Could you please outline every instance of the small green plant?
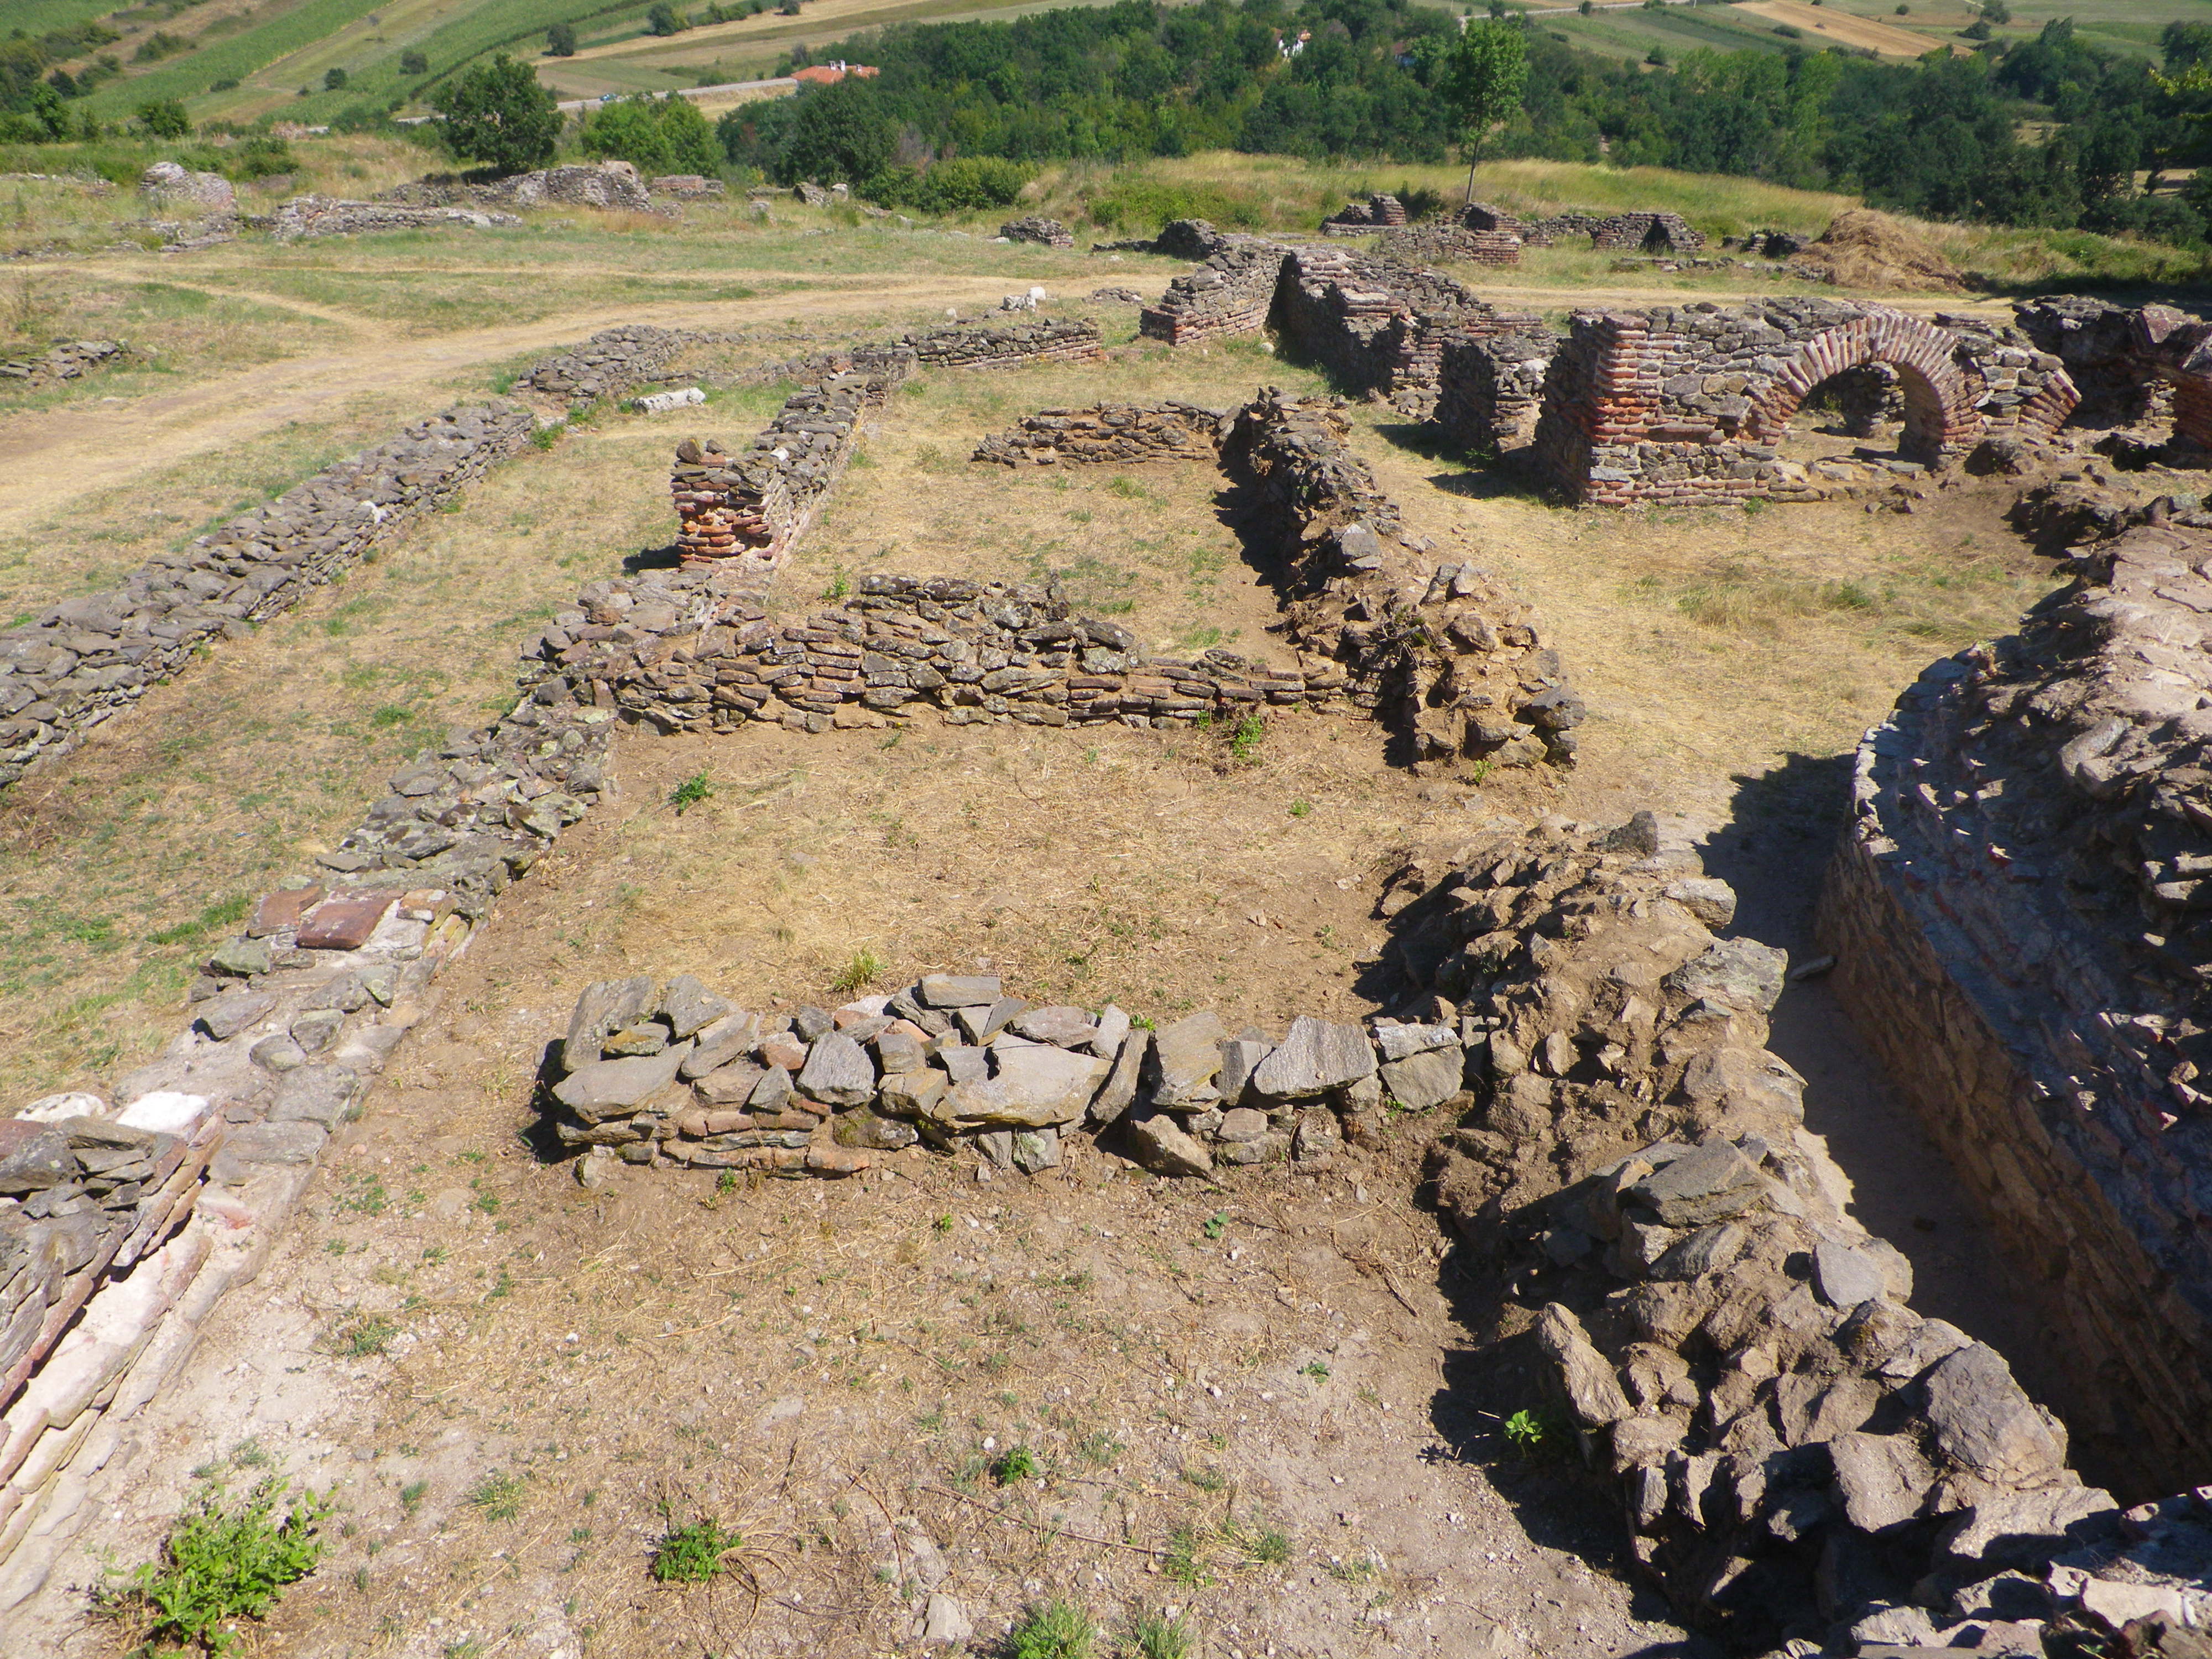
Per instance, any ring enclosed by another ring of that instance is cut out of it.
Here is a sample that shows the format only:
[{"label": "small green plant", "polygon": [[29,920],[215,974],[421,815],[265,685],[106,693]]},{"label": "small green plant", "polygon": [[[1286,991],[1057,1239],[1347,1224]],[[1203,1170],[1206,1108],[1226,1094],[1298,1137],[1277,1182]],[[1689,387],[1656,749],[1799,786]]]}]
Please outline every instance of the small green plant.
[{"label": "small green plant", "polygon": [[258,1482],[235,1504],[227,1504],[220,1486],[209,1490],[179,1516],[162,1547],[161,1560],[140,1565],[116,1601],[134,1601],[154,1609],[158,1620],[149,1634],[148,1652],[173,1643],[218,1656],[228,1653],[240,1637],[231,1626],[242,1619],[263,1619],[287,1587],[314,1571],[325,1550],[319,1527],[334,1508],[334,1494],[317,1495],[310,1490],[288,1503],[289,1481],[270,1476]]},{"label": "small green plant", "polygon": [[419,1480],[403,1486],[398,1493],[404,1516],[410,1520],[420,1508],[429,1490],[428,1480]]},{"label": "small green plant", "polygon": [[1496,763],[1492,759],[1486,757],[1475,761],[1469,767],[1468,775],[1469,782],[1477,787],[1485,783],[1496,769]]},{"label": "small green plant", "polygon": [[1291,802],[1289,809],[1290,814],[1294,817],[1302,819],[1310,816],[1313,810],[1311,804],[1303,800]]},{"label": "small green plant", "polygon": [[532,432],[530,442],[539,451],[550,451],[567,430],[567,422],[556,421],[538,427]]},{"label": "small green plant", "polygon": [[725,1168],[717,1178],[714,1189],[717,1194],[727,1194],[736,1191],[739,1184],[737,1171],[733,1169]]},{"label": "small green plant", "polygon": [[1226,1489],[1229,1477],[1219,1468],[1209,1466],[1185,1466],[1180,1473],[1184,1481],[1205,1493],[1218,1493]]},{"label": "small green plant", "polygon": [[1093,1659],[1097,1631],[1088,1614],[1077,1605],[1056,1600],[1029,1608],[1012,1633],[1009,1651],[1012,1659]]},{"label": "small green plant", "polygon": [[855,950],[847,962],[830,981],[829,990],[840,994],[851,995],[864,989],[880,977],[890,968],[888,959],[872,946],[861,946]]},{"label": "small green plant", "polygon": [[1150,1016],[1133,1016],[1131,1020],[1132,1028],[1152,1031],[1157,1030],[1156,1021]]},{"label": "small green plant", "polygon": [[1127,1649],[1131,1659],[1192,1659],[1196,1651],[1194,1632],[1182,1617],[1170,1617],[1164,1612],[1140,1613],[1130,1623]]},{"label": "small green plant", "polygon": [[395,1322],[382,1315],[356,1320],[341,1330],[337,1340],[337,1352],[342,1358],[364,1358],[383,1355],[399,1330]]},{"label": "small green plant", "polygon": [[944,1213],[934,1218],[931,1224],[933,1231],[941,1236],[951,1232],[955,1224],[953,1216],[949,1213]]},{"label": "small green plant", "polygon": [[485,1474],[469,1492],[466,1501],[489,1521],[503,1522],[514,1520],[520,1513],[526,1484],[521,1477],[507,1471]]},{"label": "small green plant", "polygon": [[650,1568],[656,1581],[665,1583],[697,1583],[708,1581],[722,1570],[725,1558],[743,1542],[738,1532],[724,1530],[718,1520],[702,1516],[680,1528],[672,1527],[658,1543]]},{"label": "small green plant", "polygon": [[1346,1584],[1364,1584],[1373,1581],[1378,1573],[1378,1565],[1371,1556],[1364,1556],[1352,1559],[1332,1559],[1324,1568],[1330,1577]]},{"label": "small green plant", "polygon": [[1000,1486],[1037,1477],[1041,1470],[1034,1455],[1026,1445],[1017,1445],[1002,1455],[992,1468],[993,1477]]},{"label": "small green plant", "polygon": [[1549,1412],[1524,1408],[1513,1413],[1504,1423],[1503,1432],[1510,1445],[1523,1458],[1534,1458],[1553,1450],[1560,1438],[1561,1430]]},{"label": "small green plant", "polygon": [[1216,1212],[1203,1224],[1202,1231],[1208,1240],[1218,1240],[1223,1235],[1229,1219],[1226,1212]]},{"label": "small green plant", "polygon": [[1239,764],[1250,765],[1257,763],[1260,746],[1266,735],[1266,722],[1258,714],[1248,714],[1241,719],[1232,731],[1229,743],[1231,757]]},{"label": "small green plant", "polygon": [[1175,1582],[1194,1587],[1209,1584],[1212,1580],[1203,1562],[1205,1541],[1196,1527],[1186,1523],[1171,1531],[1161,1553],[1160,1564],[1162,1574]]},{"label": "small green plant", "polygon": [[822,597],[826,600],[838,600],[847,597],[852,592],[852,585],[848,574],[841,568],[835,570],[831,580],[823,591]]},{"label": "small green plant", "polygon": [[1253,1563],[1264,1565],[1283,1565],[1288,1563],[1291,1554],[1291,1544],[1287,1534],[1279,1528],[1264,1527],[1244,1528],[1240,1526],[1231,1528],[1234,1540]]},{"label": "small green plant", "polygon": [[671,793],[670,804],[679,817],[693,806],[712,797],[714,793],[714,785],[707,772],[702,771],[684,780]]},{"label": "small green plant", "polygon": [[1326,1363],[1317,1359],[1299,1369],[1299,1375],[1310,1376],[1318,1380],[1328,1380],[1332,1374],[1330,1369]]}]

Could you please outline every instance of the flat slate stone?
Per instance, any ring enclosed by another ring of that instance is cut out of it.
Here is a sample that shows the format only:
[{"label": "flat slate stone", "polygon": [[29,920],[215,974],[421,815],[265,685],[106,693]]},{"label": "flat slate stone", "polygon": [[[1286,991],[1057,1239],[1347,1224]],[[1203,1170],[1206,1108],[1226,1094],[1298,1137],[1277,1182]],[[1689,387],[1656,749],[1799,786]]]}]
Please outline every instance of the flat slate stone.
[{"label": "flat slate stone", "polygon": [[691,1052],[691,1045],[684,1042],[655,1055],[594,1061],[571,1073],[552,1091],[556,1097],[589,1124],[626,1114],[673,1082],[681,1062]]},{"label": "flat slate stone", "polygon": [[695,1095],[704,1105],[732,1106],[746,1103],[765,1073],[763,1067],[749,1060],[737,1060],[700,1076],[694,1084]]},{"label": "flat slate stone", "polygon": [[321,902],[326,894],[319,884],[303,888],[282,889],[261,896],[246,930],[249,937],[261,937],[290,927],[296,927],[308,911]]},{"label": "flat slate stone", "polygon": [[718,1019],[697,1032],[693,1050],[679,1067],[679,1075],[687,1080],[697,1079],[724,1066],[751,1051],[760,1039],[757,1016],[738,1012]]},{"label": "flat slate stone", "polygon": [[201,1006],[196,1023],[209,1036],[220,1042],[246,1030],[273,1011],[277,1002],[274,997],[263,993],[242,992],[217,997]]},{"label": "flat slate stone", "polygon": [[1724,1009],[1765,1013],[1771,1011],[1782,990],[1788,965],[1787,952],[1748,939],[1719,940],[1702,955],[1670,973],[1663,982],[1668,988]]},{"label": "flat slate stone", "polygon": [[1363,1029],[1301,1015],[1294,1021],[1285,1042],[1262,1061],[1252,1077],[1255,1091],[1273,1099],[1307,1099],[1374,1075],[1377,1068],[1373,1048]]},{"label": "flat slate stone", "polygon": [[731,1012],[731,1004],[711,992],[695,976],[682,974],[671,981],[664,993],[660,1010],[675,1040],[687,1038]]},{"label": "flat slate stone", "polygon": [[1862,1303],[1881,1297],[1887,1290],[1886,1276],[1877,1263],[1849,1245],[1833,1241],[1823,1241],[1815,1248],[1814,1265],[1814,1283],[1820,1296],[1832,1306],[1848,1310]]},{"label": "flat slate stone", "polygon": [[1630,1188],[1628,1200],[1654,1210],[1661,1224],[1671,1227],[1698,1227],[1742,1213],[1765,1200],[1765,1183],[1755,1167],[1729,1142],[1717,1139],[1673,1161]]},{"label": "flat slate stone", "polygon": [[325,1131],[334,1130],[352,1107],[361,1085],[361,1079],[350,1070],[343,1066],[314,1066],[297,1067],[284,1076],[267,1116],[269,1123],[313,1122]]},{"label": "flat slate stone", "polygon": [[815,1100],[835,1106],[857,1106],[872,1098],[876,1091],[875,1066],[865,1049],[847,1033],[831,1030],[818,1036],[811,1045],[806,1061],[795,1080],[799,1091]]},{"label": "flat slate stone", "polygon": [[1220,1045],[1228,1034],[1215,1014],[1203,1011],[1152,1034],[1151,1067],[1155,1103],[1166,1107],[1210,1104],[1219,1097],[1216,1081],[1222,1065]]},{"label": "flat slate stone", "polygon": [[573,1012],[562,1047],[562,1065],[564,1071],[574,1073],[601,1060],[604,1042],[613,1031],[629,1026],[645,1015],[654,1001],[653,980],[640,976],[619,981],[593,983],[584,989]]},{"label": "flat slate stone", "polygon": [[1451,1027],[1434,1024],[1377,1025],[1373,1036],[1386,1062],[1403,1060],[1419,1054],[1459,1046],[1458,1035]]},{"label": "flat slate stone", "polygon": [[50,1126],[0,1118],[0,1194],[18,1195],[45,1190],[76,1177],[76,1167],[65,1134]]},{"label": "flat slate stone", "polygon": [[313,1162],[328,1139],[327,1133],[314,1122],[298,1121],[244,1125],[233,1130],[210,1164],[210,1176],[216,1184],[236,1185],[249,1177],[256,1165],[297,1165]]},{"label": "flat slate stone", "polygon": [[1008,1021],[1009,1028],[1022,1037],[1067,1048],[1088,1048],[1097,1030],[1097,1024],[1087,1012],[1078,1006],[1058,1005],[1030,1009]]},{"label": "flat slate stone", "polygon": [[1003,982],[996,976],[967,976],[937,975],[923,976],[917,988],[921,1002],[931,1007],[948,1009],[990,1005],[1000,1000]]},{"label": "flat slate stone", "polygon": [[1097,1024],[1089,1042],[1091,1052],[1110,1061],[1116,1058],[1132,1028],[1129,1015],[1116,1006],[1109,1004],[1100,1012]]},{"label": "flat slate stone", "polygon": [[1152,1033],[1139,1028],[1129,1030],[1106,1080],[1089,1105],[1090,1121],[1102,1126],[1119,1119],[1133,1101],[1151,1046]]},{"label": "flat slate stone", "polygon": [[1213,1173],[1213,1159],[1204,1146],[1182,1128],[1170,1115],[1162,1113],[1131,1124],[1128,1133],[1133,1154],[1144,1167],[1158,1174],[1182,1177],[1203,1176]]},{"label": "flat slate stone", "polygon": [[1999,1483],[2026,1486],[2043,1483],[2065,1465],[2065,1446],[2015,1381],[2002,1356],[1985,1344],[1973,1343],[1950,1354],[1931,1370],[1925,1382],[1927,1420],[1941,1448],[1965,1468]]},{"label": "flat slate stone", "polygon": [[1850,1524],[1864,1532],[1876,1534],[1917,1517],[1936,1486],[1938,1476],[1909,1437],[1852,1431],[1835,1436],[1828,1443],[1837,1489]]},{"label": "flat slate stone", "polygon": [[938,1120],[963,1127],[982,1126],[1036,1127],[1072,1122],[1083,1116],[1098,1085],[1109,1071],[1109,1063],[1094,1056],[1076,1054],[1048,1045],[994,1051],[998,1067],[993,1077],[955,1087],[933,1113]]},{"label": "flat slate stone", "polygon": [[301,921],[296,939],[298,949],[352,951],[366,944],[398,897],[392,892],[339,892],[318,905]]},{"label": "flat slate stone", "polygon": [[1221,1043],[1223,1063],[1216,1082],[1222,1101],[1231,1107],[1244,1097],[1253,1073],[1273,1049],[1266,1041],[1241,1036]]}]

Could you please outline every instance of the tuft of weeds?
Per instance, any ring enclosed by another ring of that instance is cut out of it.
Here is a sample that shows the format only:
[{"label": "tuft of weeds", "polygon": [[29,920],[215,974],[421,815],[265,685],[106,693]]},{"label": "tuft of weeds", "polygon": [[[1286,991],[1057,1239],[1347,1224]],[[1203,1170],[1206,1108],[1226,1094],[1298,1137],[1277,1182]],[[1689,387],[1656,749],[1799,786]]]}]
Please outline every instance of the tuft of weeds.
[{"label": "tuft of weeds", "polygon": [[1233,761],[1241,765],[1251,766],[1258,764],[1260,747],[1266,736],[1267,728],[1264,718],[1256,714],[1248,714],[1240,720],[1231,732],[1229,740],[1229,752]]},{"label": "tuft of weeds", "polygon": [[382,1315],[357,1319],[341,1329],[336,1339],[335,1350],[338,1356],[345,1358],[367,1358],[383,1355],[399,1330],[396,1322]]},{"label": "tuft of weeds", "polygon": [[1094,1659],[1097,1629],[1087,1613],[1077,1605],[1056,1599],[1029,1608],[1010,1634],[1009,1659]]},{"label": "tuft of weeds", "polygon": [[735,1530],[725,1530],[717,1518],[702,1516],[683,1526],[671,1528],[658,1542],[651,1565],[652,1576],[660,1583],[697,1583],[707,1582],[723,1570],[726,1557],[742,1545],[742,1535]]},{"label": "tuft of weeds", "polygon": [[1160,1568],[1163,1576],[1186,1586],[1199,1587],[1213,1582],[1203,1559],[1206,1543],[1197,1526],[1186,1524],[1173,1529],[1161,1552]]},{"label": "tuft of weeds", "polygon": [[669,803],[679,817],[691,807],[710,799],[714,792],[714,787],[708,775],[702,770],[684,780],[672,791]]},{"label": "tuft of weeds", "polygon": [[226,1655],[239,1640],[238,1620],[264,1619],[288,1587],[315,1571],[325,1549],[319,1526],[334,1508],[334,1492],[319,1495],[309,1489],[287,1502],[291,1483],[273,1476],[260,1480],[235,1504],[228,1503],[222,1487],[213,1486],[180,1515],[162,1547],[161,1559],[137,1568],[125,1589],[108,1600],[118,1613],[133,1604],[155,1614],[145,1651],[161,1650]]},{"label": "tuft of weeds", "polygon": [[1195,1634],[1185,1620],[1164,1612],[1139,1613],[1130,1623],[1125,1650],[1131,1659],[1193,1659],[1196,1652]]},{"label": "tuft of weeds", "polygon": [[846,963],[830,981],[828,988],[835,994],[850,995],[863,990],[887,972],[890,965],[888,958],[872,946],[862,946],[856,949]]},{"label": "tuft of weeds", "polygon": [[467,1494],[466,1501],[489,1521],[501,1522],[512,1521],[520,1514],[525,1489],[524,1478],[507,1471],[485,1474]]},{"label": "tuft of weeds", "polygon": [[1002,1486],[1036,1478],[1040,1474],[1040,1467],[1032,1451],[1025,1445],[1017,1445],[1007,1451],[993,1465],[991,1472],[995,1481]]},{"label": "tuft of weeds", "polygon": [[1553,1455],[1567,1439],[1567,1431],[1555,1413],[1546,1408],[1523,1408],[1516,1412],[1504,1420],[1502,1431],[1510,1446],[1523,1459],[1531,1461]]}]

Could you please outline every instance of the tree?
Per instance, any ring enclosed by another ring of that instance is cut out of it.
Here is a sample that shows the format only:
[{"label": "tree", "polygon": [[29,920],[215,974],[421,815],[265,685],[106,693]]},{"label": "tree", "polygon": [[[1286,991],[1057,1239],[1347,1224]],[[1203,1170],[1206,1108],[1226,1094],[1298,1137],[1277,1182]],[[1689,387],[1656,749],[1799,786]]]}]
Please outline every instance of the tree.
[{"label": "tree", "polygon": [[501,174],[526,171],[550,161],[556,152],[562,120],[551,93],[538,83],[533,68],[501,52],[489,64],[479,63],[436,89],[430,102],[441,116],[443,140],[456,156],[481,161]]},{"label": "tree", "polygon": [[189,137],[191,131],[191,124],[181,102],[174,100],[163,100],[141,104],[135,112],[136,124],[141,131],[151,137],[173,139]]},{"label": "tree", "polygon": [[333,66],[326,71],[323,83],[325,90],[333,91],[343,89],[348,83],[347,71],[343,68]]},{"label": "tree", "polygon": [[1982,19],[1994,25],[2002,26],[2011,21],[2011,14],[2007,0],[1984,0],[1981,7]]},{"label": "tree", "polygon": [[808,179],[819,182],[847,181],[860,185],[890,167],[897,144],[897,125],[881,110],[873,88],[865,81],[848,79],[827,87],[803,92],[793,104],[778,169],[783,183]]},{"label": "tree", "polygon": [[681,96],[639,94],[601,109],[586,120],[580,143],[587,154],[627,161],[647,176],[676,173],[713,173],[721,163],[713,130],[694,104]]},{"label": "tree", "polygon": [[1465,200],[1472,203],[1475,167],[1489,134],[1518,112],[1528,76],[1526,35],[1516,23],[1489,20],[1468,24],[1448,59],[1443,88],[1462,131],[1461,143],[1470,165]]},{"label": "tree", "polygon": [[652,7],[647,15],[647,33],[659,37],[673,36],[689,27],[689,21],[664,0]]},{"label": "tree", "polygon": [[419,50],[408,50],[402,52],[399,60],[399,68],[402,74],[408,76],[421,76],[428,74],[429,66],[427,55]]},{"label": "tree", "polygon": [[574,56],[577,49],[577,36],[574,26],[567,22],[558,22],[550,26],[546,32],[546,56],[567,58]]}]

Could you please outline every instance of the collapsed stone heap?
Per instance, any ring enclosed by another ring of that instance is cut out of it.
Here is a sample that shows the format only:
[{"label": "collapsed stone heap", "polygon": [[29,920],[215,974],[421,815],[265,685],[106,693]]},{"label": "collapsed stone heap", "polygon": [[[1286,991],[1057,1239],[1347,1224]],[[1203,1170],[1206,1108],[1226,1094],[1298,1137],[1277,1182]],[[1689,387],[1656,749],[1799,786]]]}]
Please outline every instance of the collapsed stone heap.
[{"label": "collapsed stone heap", "polygon": [[456,410],[408,427],[400,435],[325,471],[178,552],[156,556],[110,593],[64,600],[48,607],[33,621],[0,631],[0,786],[13,782],[34,761],[72,750],[84,733],[175,673],[210,638],[240,635],[246,624],[281,612],[414,520],[433,511],[497,461],[520,451],[532,427],[529,415],[511,406],[487,405]]},{"label": "collapsed stone heap", "polygon": [[95,368],[115,364],[130,354],[126,343],[106,340],[62,341],[44,353],[33,357],[0,360],[0,382],[11,381],[24,388],[34,390],[55,383],[79,378]]},{"label": "collapsed stone heap", "polygon": [[270,228],[273,240],[280,243],[341,234],[418,228],[520,227],[524,222],[514,215],[457,206],[410,206],[389,202],[358,201],[309,194],[284,200],[272,216]]},{"label": "collapsed stone heap", "polygon": [[1025,216],[1003,224],[999,228],[998,235],[1011,241],[1032,243],[1055,248],[1072,249],[1074,246],[1073,235],[1063,222],[1041,216]]},{"label": "collapsed stone heap", "polygon": [[1171,399],[1136,404],[1100,404],[1084,409],[1048,409],[1024,417],[1016,429],[983,438],[970,459],[1009,465],[1121,464],[1153,459],[1216,460],[1229,418],[1225,412]]},{"label": "collapsed stone heap", "polygon": [[745,453],[732,456],[714,439],[681,442],[670,485],[679,522],[678,544],[688,564],[732,561],[757,582],[770,580],[798,536],[811,525],[857,444],[864,411],[880,404],[901,374],[852,374],[830,378],[793,394]]},{"label": "collapsed stone heap", "polygon": [[1346,443],[1349,426],[1331,400],[1288,399],[1272,388],[1238,414],[1224,452],[1224,466],[1247,482],[1285,569],[1288,630],[1307,660],[1337,663],[1349,678],[1349,699],[1412,740],[1416,758],[1496,766],[1571,761],[1585,707],[1567,685],[1557,653],[1543,643],[1535,613],[1495,578],[1469,563],[1431,563],[1429,544],[1407,538],[1399,512]]},{"label": "collapsed stone heap", "polygon": [[1452,855],[1444,872],[1416,863],[1397,879],[1395,960],[1412,983],[1433,987],[1487,1040],[1475,1067],[1480,1111],[1437,1147],[1430,1168],[1437,1195],[1497,1297],[1474,1322],[1496,1356],[1523,1352],[1549,1383],[1590,1463],[1619,1482],[1637,1561],[1687,1618],[1741,1650],[1877,1655],[1955,1645],[1985,1653],[2077,1653],[2071,1632],[2110,1631],[2109,1616],[2184,1605],[2175,1577],[2212,1565],[2212,1538],[2192,1531],[2193,1500],[2124,1516],[2068,1468],[2065,1431],[2024,1394],[2000,1355],[1949,1325],[1911,1311],[1910,1266],[1848,1215],[1848,1182],[1802,1121],[1801,1079],[1765,1048],[1767,1014],[1784,983],[1783,953],[1746,939],[1713,937],[1733,916],[1734,896],[1640,818],[1609,833],[1561,824],[1483,838]]},{"label": "collapsed stone heap", "polygon": [[1803,468],[1780,457],[1777,446],[1805,396],[1835,374],[1878,360],[1898,371],[1904,405],[1903,465],[1942,465],[1990,437],[2032,445],[2047,441],[2075,406],[2075,389],[2056,356],[2037,350],[2023,333],[1949,315],[1933,325],[1889,307],[1826,299],[1777,299],[1726,307],[1711,301],[1633,313],[1578,313],[1550,371],[1530,458],[1551,480],[1585,503],[1687,502],[1759,496],[1812,500],[1822,493]]},{"label": "collapsed stone heap", "polygon": [[765,366],[752,376],[762,380],[792,380],[809,382],[836,374],[851,373],[900,378],[917,368],[1013,367],[1032,362],[1095,361],[1103,356],[1101,331],[1096,323],[1085,319],[1039,319],[1034,322],[992,326],[944,328],[903,335],[896,340],[835,348],[805,357]]},{"label": "collapsed stone heap", "polygon": [[1036,1006],[1006,994],[998,977],[931,975],[893,994],[781,1016],[744,1012],[685,975],[660,989],[647,977],[589,986],[573,1012],[550,1092],[563,1144],[611,1148],[629,1163],[839,1176],[872,1167],[874,1154],[926,1144],[946,1152],[965,1145],[997,1164],[1033,1173],[1063,1162],[1065,1139],[1086,1130],[1162,1175],[1212,1176],[1220,1166],[1291,1162],[1310,1170],[1332,1164],[1345,1139],[1376,1140],[1386,1099],[1407,1110],[1426,1110],[1461,1094],[1467,1058],[1458,1025],[1377,1021],[1372,1030],[1300,1016],[1279,1044],[1251,1027],[1234,1036],[1211,1011],[1156,1029],[1117,1007]]},{"label": "collapsed stone heap", "polygon": [[514,174],[483,184],[470,184],[451,178],[410,182],[379,195],[379,202],[419,207],[532,207],[565,205],[675,216],[678,210],[655,201],[633,165],[617,159],[591,164],[571,164]]},{"label": "collapsed stone heap", "polygon": [[2075,579],[2031,611],[2019,635],[1934,665],[1860,749],[1851,830],[1832,870],[1821,922],[1838,956],[1838,990],[1978,1199],[2022,1283],[2054,1330],[2045,1352],[2065,1390],[2062,1402],[2096,1462],[2140,1490],[2162,1487],[2171,1469],[2212,1468],[2212,1235],[2205,1229],[2207,1170],[2212,1170],[2211,1012],[2212,768],[2206,753],[2212,536],[2144,526],[2077,559]]}]

